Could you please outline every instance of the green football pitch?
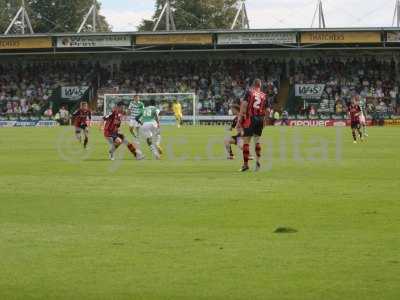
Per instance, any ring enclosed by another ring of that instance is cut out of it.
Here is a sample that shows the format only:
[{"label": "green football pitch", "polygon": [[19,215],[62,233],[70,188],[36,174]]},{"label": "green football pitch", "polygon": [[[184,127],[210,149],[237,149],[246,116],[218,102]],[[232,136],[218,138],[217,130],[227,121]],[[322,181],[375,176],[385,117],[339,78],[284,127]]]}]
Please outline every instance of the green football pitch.
[{"label": "green football pitch", "polygon": [[121,149],[117,161],[108,161],[106,143],[98,129],[92,127],[90,149],[83,151],[72,138],[73,128],[0,129],[0,299],[299,299],[400,299],[400,130],[395,128],[370,128],[368,141],[354,145],[348,128],[267,128],[265,132],[263,171],[240,174],[241,159],[230,161],[225,160],[222,140],[226,133],[223,127],[189,127],[180,129],[165,127],[163,134],[164,160],[154,162],[147,151],[147,160],[136,162],[125,149]]}]

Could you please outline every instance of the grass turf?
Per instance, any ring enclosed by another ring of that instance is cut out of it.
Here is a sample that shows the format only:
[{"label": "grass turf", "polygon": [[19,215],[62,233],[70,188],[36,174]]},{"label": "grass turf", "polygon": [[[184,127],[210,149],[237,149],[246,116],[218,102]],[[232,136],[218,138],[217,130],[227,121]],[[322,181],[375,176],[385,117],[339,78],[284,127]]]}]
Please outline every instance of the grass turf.
[{"label": "grass turf", "polygon": [[86,154],[71,140],[72,128],[43,129],[0,129],[0,299],[325,299],[399,299],[400,295],[400,205],[400,180],[399,130],[395,128],[371,128],[368,143],[353,145],[348,129],[303,128],[268,128],[265,133],[266,141],[264,169],[261,173],[239,174],[240,161],[225,161],[220,139],[225,135],[223,127],[167,128],[163,132],[166,160],[135,162],[126,151],[114,162],[107,161],[107,145],[97,130],[91,129],[91,148]]}]

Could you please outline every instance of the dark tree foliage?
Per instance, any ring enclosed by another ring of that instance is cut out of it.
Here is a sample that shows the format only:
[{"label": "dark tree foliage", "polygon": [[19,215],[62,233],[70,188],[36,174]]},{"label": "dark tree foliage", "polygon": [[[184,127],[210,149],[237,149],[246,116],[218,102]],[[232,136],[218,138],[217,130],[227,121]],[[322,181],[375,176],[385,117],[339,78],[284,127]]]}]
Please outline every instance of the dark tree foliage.
[{"label": "dark tree foliage", "polygon": [[[212,29],[225,29],[230,28],[236,13],[239,0],[171,0],[171,7],[173,8],[175,21],[177,30],[189,30]],[[142,31],[148,31],[152,30],[156,21],[162,10],[165,0],[156,0],[155,7],[155,12],[151,20],[143,20],[138,29]],[[158,30],[165,30],[165,22],[163,19]]]},{"label": "dark tree foliage", "polygon": [[[33,30],[37,33],[68,32],[75,32],[79,27],[85,14],[86,14],[93,3],[93,0],[25,0],[26,6],[32,24]],[[0,0],[0,33],[4,32],[21,5],[21,0]],[[97,19],[97,31],[110,31],[110,27],[104,16],[99,15]],[[97,6],[100,10],[100,2],[97,1]]]}]

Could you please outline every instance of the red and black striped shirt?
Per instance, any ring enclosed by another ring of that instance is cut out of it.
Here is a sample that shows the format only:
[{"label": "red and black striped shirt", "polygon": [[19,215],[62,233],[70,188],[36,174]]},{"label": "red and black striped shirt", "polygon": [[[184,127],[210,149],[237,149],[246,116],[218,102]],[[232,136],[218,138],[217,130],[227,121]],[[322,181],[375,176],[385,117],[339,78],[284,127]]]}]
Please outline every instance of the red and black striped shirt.
[{"label": "red and black striped shirt", "polygon": [[248,104],[247,109],[247,117],[259,116],[264,117],[266,114],[266,94],[264,93],[260,90],[254,89],[252,89],[248,91],[246,95],[245,100]]},{"label": "red and black striped shirt", "polygon": [[113,111],[113,112],[103,118],[105,122],[104,129],[104,136],[107,137],[111,137],[114,135],[118,134],[121,124],[123,115],[117,111]]},{"label": "red and black striped shirt", "polygon": [[88,126],[90,121],[91,121],[91,110],[79,109],[73,113],[74,121],[74,126],[76,127],[80,127],[83,125]]}]

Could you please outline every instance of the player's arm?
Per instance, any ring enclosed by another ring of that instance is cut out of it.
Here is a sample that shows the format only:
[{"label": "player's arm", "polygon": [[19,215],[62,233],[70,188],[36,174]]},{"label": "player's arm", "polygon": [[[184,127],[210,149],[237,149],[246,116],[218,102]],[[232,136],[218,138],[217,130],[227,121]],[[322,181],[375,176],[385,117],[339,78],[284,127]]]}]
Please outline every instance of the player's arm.
[{"label": "player's arm", "polygon": [[233,129],[237,128],[237,119],[235,116],[235,118],[232,122],[230,127],[229,128],[230,131],[235,130]]},{"label": "player's arm", "polygon": [[88,117],[88,126],[91,127],[92,116],[92,112],[90,111],[89,110]]},{"label": "player's arm", "polygon": [[140,114],[143,115],[144,114],[145,106],[143,102],[141,102],[140,109]]},{"label": "player's arm", "polygon": [[130,102],[129,107],[128,105],[128,110],[131,114],[133,110],[133,104],[134,106],[133,102]]},{"label": "player's arm", "polygon": [[144,112],[144,110],[145,108],[143,103],[140,104],[139,115],[135,117],[137,118],[135,118],[138,123],[141,124],[142,124],[141,120],[143,116]]},{"label": "player's arm", "polygon": [[110,119],[112,115],[112,113],[109,114],[103,117],[103,122],[104,122]]},{"label": "player's arm", "polygon": [[247,114],[248,106],[248,102],[247,100],[243,100],[241,103],[239,116],[238,117],[238,125],[240,126],[244,120]]},{"label": "player's arm", "polygon": [[247,114],[248,104],[247,97],[241,102],[240,109],[240,110],[236,127],[237,130],[240,135],[243,135],[244,133],[242,125],[245,119]]},{"label": "player's arm", "polygon": [[248,91],[245,96],[240,105],[240,111],[238,116],[237,127],[236,125],[237,130],[241,132],[242,128],[242,125],[247,115],[248,107],[248,100],[250,96],[250,92]]},{"label": "player's arm", "polygon": [[362,113],[361,107],[359,105],[358,110],[358,111],[356,115],[356,116],[360,117]]},{"label": "player's arm", "polygon": [[79,108],[78,110],[74,111],[72,114],[72,119],[74,120],[79,116],[80,112]]},{"label": "player's arm", "polygon": [[109,114],[103,117],[101,123],[100,121],[100,125],[99,129],[102,131],[104,130],[104,126],[106,121],[110,119],[112,115],[112,113]]},{"label": "player's arm", "polygon": [[264,115],[263,122],[264,128],[268,123],[268,117],[267,112],[268,104],[266,99],[266,95],[263,97],[265,97],[264,100]]}]

